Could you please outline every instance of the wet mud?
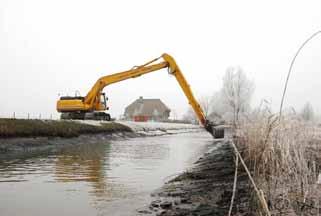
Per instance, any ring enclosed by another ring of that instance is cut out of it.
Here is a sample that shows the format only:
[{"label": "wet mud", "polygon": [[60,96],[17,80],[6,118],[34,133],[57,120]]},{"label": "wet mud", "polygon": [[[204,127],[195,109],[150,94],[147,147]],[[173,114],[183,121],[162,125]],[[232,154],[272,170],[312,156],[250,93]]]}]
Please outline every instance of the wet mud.
[{"label": "wet mud", "polygon": [[0,139],[0,160],[4,160],[18,158],[27,158],[36,156],[41,155],[45,155],[56,154],[64,149],[72,146],[76,146],[80,145],[100,142],[106,140],[125,139],[139,136],[133,132],[118,132],[116,133],[103,134],[99,134],[91,135],[93,134],[81,135],[78,137],[71,138],[53,137],[36,137],[32,138],[30,137],[24,138],[20,138]]},{"label": "wet mud", "polygon": [[[200,158],[191,169],[181,174],[169,181],[161,188],[152,194],[153,200],[148,207],[138,210],[138,215],[156,215],[171,216],[196,215],[200,216],[219,215],[228,215],[232,195],[235,169],[233,149],[227,140],[215,141],[214,146],[211,150]],[[250,207],[250,192],[251,190],[248,178],[243,170],[239,170],[237,185],[233,208],[232,215],[250,215],[249,211]]]},{"label": "wet mud", "polygon": [[72,137],[68,138],[62,137],[26,137],[4,138],[0,138],[0,160],[6,159],[23,158],[33,157],[39,155],[43,155],[56,154],[64,149],[72,146],[76,146],[90,143],[94,143],[111,140],[115,140],[132,138],[137,137],[149,137],[156,136],[171,135],[183,133],[196,133],[202,131],[200,128],[196,128],[186,129],[185,128],[172,130],[158,129],[151,129],[147,128],[142,131],[134,131],[128,132],[125,127],[124,131],[113,131],[106,133],[87,134],[83,134],[77,137]]}]

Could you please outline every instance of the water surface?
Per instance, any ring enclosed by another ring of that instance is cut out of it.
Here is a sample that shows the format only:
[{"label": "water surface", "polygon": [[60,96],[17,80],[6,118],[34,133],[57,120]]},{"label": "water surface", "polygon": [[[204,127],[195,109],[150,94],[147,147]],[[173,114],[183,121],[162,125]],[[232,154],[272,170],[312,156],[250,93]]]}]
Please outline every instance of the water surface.
[{"label": "water surface", "polygon": [[150,193],[161,186],[174,175],[187,169],[200,155],[204,153],[213,141],[211,136],[205,133],[195,133],[131,139],[114,141],[108,141],[92,144],[85,144],[69,148],[56,155],[47,155],[25,159],[20,159],[5,161],[0,161],[0,216],[32,215],[65,216],[75,215],[79,216],[86,215],[136,215],[136,210],[148,204],[150,200]]}]

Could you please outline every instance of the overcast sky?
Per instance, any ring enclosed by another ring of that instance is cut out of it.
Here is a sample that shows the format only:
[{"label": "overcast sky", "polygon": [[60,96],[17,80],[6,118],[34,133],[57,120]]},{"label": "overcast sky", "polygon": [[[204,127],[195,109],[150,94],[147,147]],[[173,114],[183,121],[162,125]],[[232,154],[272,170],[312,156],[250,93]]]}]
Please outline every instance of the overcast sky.
[{"label": "overcast sky", "polygon": [[[221,87],[223,74],[228,66],[239,65],[255,83],[256,88],[253,105],[257,105],[262,98],[270,100],[275,108],[279,106],[284,83],[291,59],[302,42],[316,31],[321,29],[321,0],[278,0],[260,1],[256,0],[214,1],[175,1],[171,0],[155,1],[147,0],[143,1],[119,0],[115,1],[75,0],[0,0],[0,91],[1,97],[0,116],[10,116],[14,112],[19,116],[30,114],[37,117],[41,112],[43,117],[58,116],[55,108],[59,93],[73,95],[77,89],[84,96],[99,77],[129,69],[133,66],[144,63],[166,52],[174,56],[196,96],[210,95]],[[114,84],[105,88],[109,98],[110,113],[116,118],[123,113],[125,106],[140,96],[147,98],[160,98],[180,116],[188,107],[187,101],[175,79],[167,74],[166,69],[145,76]],[[306,101],[310,101],[316,110],[321,111],[321,34],[304,48],[296,61],[288,89],[285,105],[300,108]]]}]

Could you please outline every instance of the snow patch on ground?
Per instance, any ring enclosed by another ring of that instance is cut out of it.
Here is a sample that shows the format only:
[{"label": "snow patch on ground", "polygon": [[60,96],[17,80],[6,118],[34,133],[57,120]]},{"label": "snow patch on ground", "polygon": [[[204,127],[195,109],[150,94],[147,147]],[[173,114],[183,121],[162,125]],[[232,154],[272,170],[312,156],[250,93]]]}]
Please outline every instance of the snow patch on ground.
[{"label": "snow patch on ground", "polygon": [[123,121],[116,121],[119,123],[125,125],[129,127],[135,132],[139,134],[146,135],[150,135],[155,136],[160,135],[171,134],[182,133],[195,132],[203,129],[198,125],[187,124],[175,123],[154,122],[143,122]]},{"label": "snow patch on ground", "polygon": [[131,128],[136,131],[157,130],[168,130],[187,129],[197,129],[202,128],[198,125],[186,124],[178,123],[174,123],[156,122],[142,122],[124,121],[117,121],[118,123],[123,124]]},{"label": "snow patch on ground", "polygon": [[157,122],[143,122],[123,121],[116,121],[119,123],[125,125],[129,127],[134,131],[139,134],[146,135],[150,135],[155,136],[169,134],[184,133],[195,132],[203,129],[202,128],[202,127],[198,125],[186,124],[175,123]]},{"label": "snow patch on ground", "polygon": [[[153,136],[169,134],[186,133],[199,131],[203,129],[201,126],[197,125],[188,124],[176,123],[154,122],[144,122],[122,121],[114,121],[117,123],[125,125],[131,128],[135,133],[143,135]],[[73,120],[80,123],[87,124],[95,126],[101,126],[101,124],[112,123],[107,121],[85,120]]]},{"label": "snow patch on ground", "polygon": [[107,123],[111,123],[107,121],[90,120],[89,120],[71,120],[79,123],[86,124],[96,126],[101,126],[102,123],[106,124]]}]

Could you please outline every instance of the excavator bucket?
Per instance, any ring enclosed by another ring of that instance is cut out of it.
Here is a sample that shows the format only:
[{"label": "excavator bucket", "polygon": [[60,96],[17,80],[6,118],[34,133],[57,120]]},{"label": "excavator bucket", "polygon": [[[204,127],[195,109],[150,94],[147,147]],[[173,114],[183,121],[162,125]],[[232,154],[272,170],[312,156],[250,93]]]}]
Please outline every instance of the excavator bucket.
[{"label": "excavator bucket", "polygon": [[219,125],[207,124],[205,127],[206,130],[212,135],[214,139],[220,139],[225,138],[228,133],[225,132],[229,132],[228,131],[229,126],[228,128],[226,125]]}]

